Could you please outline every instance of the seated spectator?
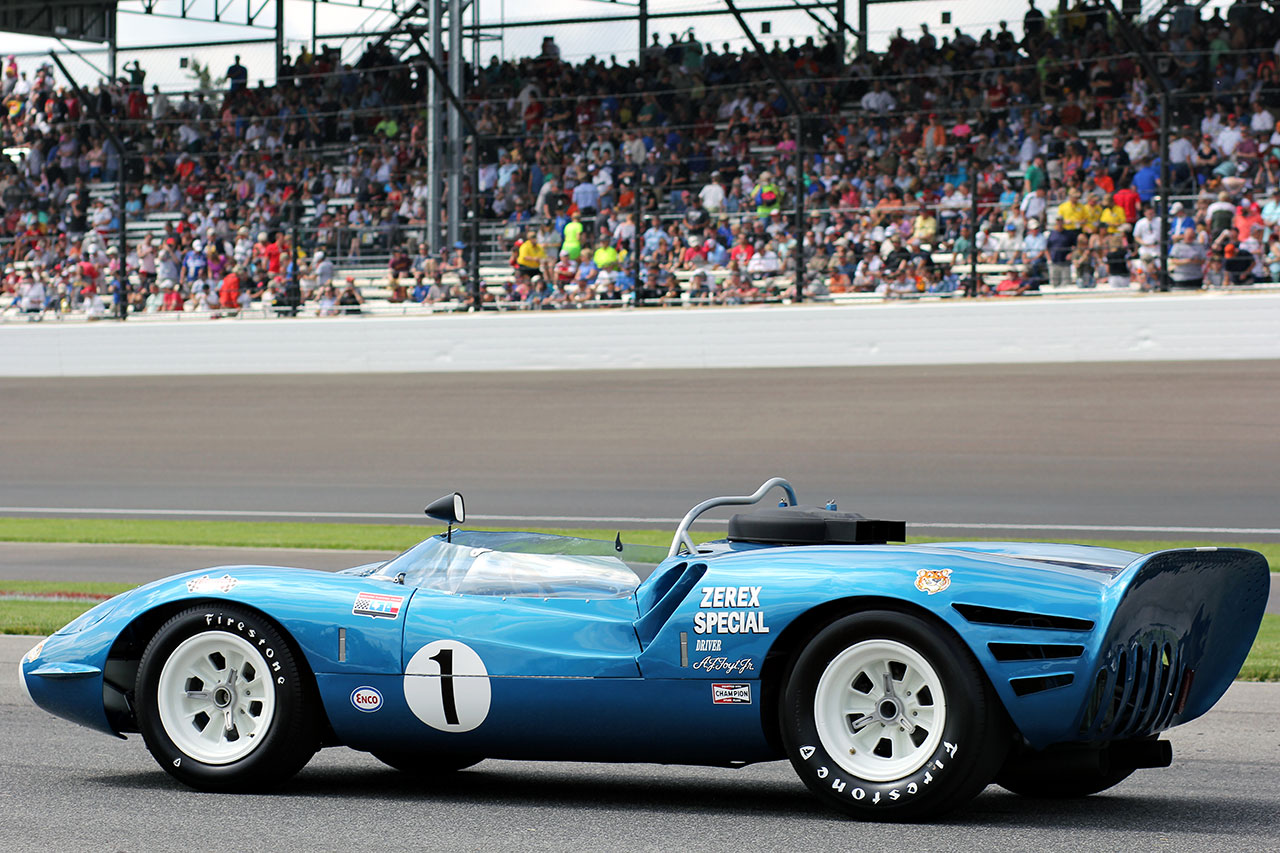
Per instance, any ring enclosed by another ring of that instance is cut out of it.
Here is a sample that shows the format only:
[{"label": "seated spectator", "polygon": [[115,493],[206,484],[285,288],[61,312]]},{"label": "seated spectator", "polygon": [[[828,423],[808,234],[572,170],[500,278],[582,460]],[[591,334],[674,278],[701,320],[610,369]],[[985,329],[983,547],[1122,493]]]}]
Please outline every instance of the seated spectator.
[{"label": "seated spectator", "polygon": [[1028,285],[1020,270],[1015,266],[1011,266],[1003,279],[997,284],[995,291],[997,296],[1020,296],[1028,290]]},{"label": "seated spectator", "polygon": [[688,304],[695,305],[705,303],[711,298],[711,291],[707,271],[700,269],[694,273],[690,281],[687,294]]},{"label": "seated spectator", "polygon": [[333,284],[321,289],[317,307],[317,315],[322,317],[335,316],[338,314],[337,303],[337,294]]},{"label": "seated spectator", "polygon": [[[1055,22],[1038,20],[1035,36],[1019,43],[1004,29],[982,37],[895,39],[888,51],[858,56],[855,75],[822,77],[836,62],[837,41],[819,37],[782,52],[808,119],[802,136],[753,52],[656,51],[640,68],[565,60],[555,50],[527,60],[498,61],[478,75],[466,96],[484,140],[478,154],[480,224],[512,251],[513,273],[541,274],[552,294],[561,250],[581,263],[585,237],[597,237],[586,251],[596,270],[615,272],[609,289],[633,288],[631,250],[665,268],[749,271],[776,292],[799,251],[809,280],[874,288],[910,277],[939,284],[930,264],[871,269],[863,252],[852,253],[832,276],[834,245],[875,243],[888,262],[894,232],[916,247],[966,256],[976,242],[981,261],[1027,264],[1032,218],[1050,225],[1060,217],[1077,242],[1045,248],[1048,277],[1061,285],[1073,266],[1081,283],[1127,224],[1145,263],[1142,278],[1158,269],[1159,232],[1139,213],[1161,188],[1155,146],[1159,89],[1103,17],[1073,13]],[[205,283],[228,312],[221,284],[238,267],[241,294],[274,295],[276,276],[303,283],[304,294],[285,295],[286,309],[332,282],[346,256],[397,265],[397,283],[414,273],[415,294],[424,298],[435,273],[418,259],[449,267],[457,257],[405,252],[425,234],[429,199],[419,78],[381,46],[370,45],[367,57],[350,66],[304,52],[279,75],[252,88],[240,80],[215,93],[144,93],[137,62],[126,82],[102,85],[92,96],[125,133],[129,168],[138,174],[123,210],[92,181],[113,180],[123,163],[73,92],[59,91],[51,70],[9,63],[0,146],[27,154],[0,161],[0,263],[23,263],[33,251],[42,256],[46,300],[53,297],[50,270],[78,268],[63,285],[70,310],[94,309],[94,296],[125,275],[125,300],[145,308],[153,280],[181,283],[206,310]],[[1212,242],[1231,229],[1232,243],[1252,257],[1252,276],[1270,275],[1267,257],[1280,220],[1275,190],[1280,189],[1280,134],[1275,123],[1274,26],[1251,14],[1212,20],[1184,3],[1167,16],[1146,21],[1138,34],[1157,57],[1172,53],[1167,81],[1178,88],[1178,113],[1204,113],[1169,145],[1173,191],[1199,196],[1171,221],[1170,238],[1207,228]],[[797,177],[789,169],[797,147],[806,155],[803,183],[812,234],[793,232]],[[1078,65],[1035,61],[1072,53],[1119,58]],[[109,257],[124,216],[130,223],[125,257]],[[1185,50],[1199,33],[1212,51]],[[1005,243],[1010,223],[1024,246]],[[296,218],[302,246],[287,239]],[[669,91],[702,92],[686,102]],[[881,120],[902,107],[902,121]]]}]

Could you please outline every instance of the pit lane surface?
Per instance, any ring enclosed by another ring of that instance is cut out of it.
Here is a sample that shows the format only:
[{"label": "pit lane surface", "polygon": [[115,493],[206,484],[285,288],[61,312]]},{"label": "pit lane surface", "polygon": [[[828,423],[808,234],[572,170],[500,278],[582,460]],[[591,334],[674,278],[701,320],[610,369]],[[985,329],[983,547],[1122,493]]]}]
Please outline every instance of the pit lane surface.
[{"label": "pit lane surface", "polygon": [[[842,850],[889,851],[918,850],[1081,851],[1156,850],[1238,851],[1280,849],[1280,792],[1274,770],[1280,763],[1280,685],[1237,683],[1209,715],[1168,733],[1175,752],[1172,768],[1139,772],[1108,793],[1072,802],[1021,799],[994,787],[938,825],[901,826],[849,823],[818,806],[784,761],[735,770],[638,765],[626,766],[488,761],[452,777],[418,780],[384,767],[368,755],[344,749],[325,750],[284,789],[269,795],[208,795],[182,788],[155,765],[138,736],[122,742],[52,717],[24,701],[10,676],[0,683],[0,846],[7,850],[163,851],[268,849],[279,852],[327,850]],[[10,673],[33,638],[0,638],[0,669]]]},{"label": "pit lane surface", "polygon": [[[1000,535],[982,523],[1025,524],[1009,536],[1117,536],[1203,540],[1280,539],[1276,532],[1242,534],[1100,530],[1115,527],[1277,530],[1275,473],[1280,470],[1280,361],[1232,361],[799,369],[663,370],[387,375],[176,377],[0,380],[0,515],[25,509],[140,510],[173,515],[297,513],[292,518],[372,516],[365,520],[410,521],[427,500],[454,488],[465,492],[472,517],[508,525],[562,523],[568,526],[658,526],[707,496],[748,492],[770,475],[788,476],[808,503],[837,498],[842,509],[951,527],[917,530],[945,535]],[[1055,525],[1080,525],[1085,531],[1043,529]]]}]

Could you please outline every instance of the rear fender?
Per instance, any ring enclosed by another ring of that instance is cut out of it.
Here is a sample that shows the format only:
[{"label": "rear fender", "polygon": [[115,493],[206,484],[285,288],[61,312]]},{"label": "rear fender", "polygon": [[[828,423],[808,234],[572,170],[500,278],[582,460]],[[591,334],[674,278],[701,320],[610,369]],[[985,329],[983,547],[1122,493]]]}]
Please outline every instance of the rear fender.
[{"label": "rear fender", "polygon": [[1154,552],[1131,563],[1108,591],[1105,604],[1110,611],[1093,673],[1094,688],[1080,716],[1080,734],[1088,738],[1109,739],[1145,736],[1187,722],[1205,713],[1219,700],[1240,670],[1257,635],[1270,591],[1270,570],[1265,557],[1251,550],[1228,548],[1200,548]]}]

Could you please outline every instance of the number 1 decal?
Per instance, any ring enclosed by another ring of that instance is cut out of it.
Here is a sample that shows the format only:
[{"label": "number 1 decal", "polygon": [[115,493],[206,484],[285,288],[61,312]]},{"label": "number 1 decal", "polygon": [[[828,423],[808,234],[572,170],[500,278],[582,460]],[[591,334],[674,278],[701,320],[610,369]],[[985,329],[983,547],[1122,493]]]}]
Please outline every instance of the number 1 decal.
[{"label": "number 1 decal", "polygon": [[483,723],[489,711],[491,698],[491,686],[486,667],[475,650],[463,643],[451,640],[438,640],[421,647],[412,657],[405,671],[404,690],[406,701],[415,716],[431,727],[444,732],[457,733],[471,731]]},{"label": "number 1 decal", "polygon": [[428,659],[438,663],[439,667],[440,685],[443,710],[446,724],[456,727],[459,723],[453,680],[453,648],[442,648]]}]

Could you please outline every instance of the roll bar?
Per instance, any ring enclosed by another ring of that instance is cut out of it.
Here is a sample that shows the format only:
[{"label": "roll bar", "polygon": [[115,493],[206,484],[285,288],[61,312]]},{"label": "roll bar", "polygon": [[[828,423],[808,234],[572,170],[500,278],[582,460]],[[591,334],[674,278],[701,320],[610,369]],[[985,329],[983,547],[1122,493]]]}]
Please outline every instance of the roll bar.
[{"label": "roll bar", "polygon": [[774,477],[763,483],[753,494],[745,496],[724,496],[711,498],[698,504],[688,511],[678,526],[668,553],[668,558],[678,555],[682,547],[692,553],[696,547],[688,533],[690,526],[703,512],[718,506],[756,504],[774,487],[780,487],[785,491],[790,506],[794,506],[798,503],[794,487],[783,477]]}]

